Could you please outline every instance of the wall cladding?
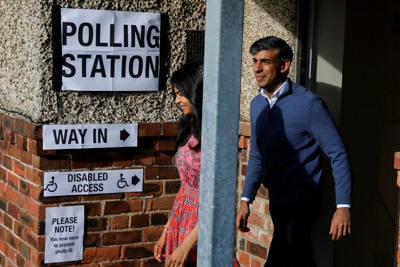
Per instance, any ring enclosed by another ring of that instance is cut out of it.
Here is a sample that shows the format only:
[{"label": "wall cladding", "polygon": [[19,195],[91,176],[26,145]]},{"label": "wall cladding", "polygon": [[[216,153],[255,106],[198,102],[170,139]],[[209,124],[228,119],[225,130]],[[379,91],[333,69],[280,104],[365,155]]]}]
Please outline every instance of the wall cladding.
[{"label": "wall cladding", "polygon": [[112,123],[170,121],[176,120],[180,113],[173,103],[171,88],[160,88],[160,92],[148,93],[119,93],[101,92],[97,93],[61,91],[53,89],[52,72],[52,2],[61,7],[75,8],[118,10],[142,12],[158,12],[166,15],[169,24],[166,29],[168,36],[169,56],[167,61],[168,77],[185,61],[186,47],[186,33],[190,30],[204,30],[205,24],[205,1],[174,1],[172,5],[169,1],[130,1],[126,0],[114,1],[42,1],[1,1],[0,6],[0,13],[5,24],[0,29],[1,54],[6,55],[0,57],[0,105],[2,110],[15,116],[24,118],[36,123],[55,123],[59,124],[78,123]]},{"label": "wall cladding", "polygon": [[[109,0],[87,1],[77,0],[39,1],[28,0],[26,1],[0,1],[0,12],[3,22],[0,33],[0,110],[8,114],[36,123],[55,123],[59,124],[78,123],[116,123],[170,121],[176,120],[179,112],[175,107],[172,100],[171,88],[160,88],[160,92],[150,93],[117,93],[103,92],[99,93],[77,92],[61,92],[53,89],[52,72],[52,4],[68,8],[98,9],[153,12],[159,12],[166,15],[168,22],[169,53],[167,78],[185,61],[186,51],[186,31],[205,31],[205,1],[187,0],[170,1],[152,0],[147,1]],[[284,1],[272,0],[264,1],[246,0],[244,13],[242,81],[241,96],[241,121],[249,121],[248,109],[251,99],[257,92],[251,69],[251,59],[248,54],[249,47],[256,39],[269,35],[277,35],[287,40],[295,50],[296,44],[297,1],[291,0]]]}]

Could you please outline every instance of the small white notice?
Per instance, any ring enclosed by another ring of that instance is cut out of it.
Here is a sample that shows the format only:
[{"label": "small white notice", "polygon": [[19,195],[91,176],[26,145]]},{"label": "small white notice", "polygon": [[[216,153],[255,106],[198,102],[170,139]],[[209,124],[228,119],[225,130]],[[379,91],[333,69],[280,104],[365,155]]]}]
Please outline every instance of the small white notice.
[{"label": "small white notice", "polygon": [[83,255],[84,220],[84,205],[78,206],[56,207],[46,208],[45,245],[45,256],[44,263],[51,263],[72,261],[81,260]]},{"label": "small white notice", "polygon": [[124,169],[122,170],[112,170],[90,171],[60,172],[44,172],[44,196],[47,197],[60,196],[83,195],[105,194],[129,192],[143,192],[143,169]]},{"label": "small white notice", "polygon": [[137,147],[138,128],[137,124],[67,124],[65,125],[43,125],[43,150],[71,149],[107,148],[124,147]]}]

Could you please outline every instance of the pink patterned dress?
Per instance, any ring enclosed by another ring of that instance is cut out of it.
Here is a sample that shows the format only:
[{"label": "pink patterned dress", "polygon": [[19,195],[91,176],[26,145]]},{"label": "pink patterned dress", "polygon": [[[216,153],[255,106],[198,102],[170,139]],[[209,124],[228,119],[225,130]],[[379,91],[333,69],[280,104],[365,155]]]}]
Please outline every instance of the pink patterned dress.
[{"label": "pink patterned dress", "polygon": [[[166,261],[173,252],[184,240],[190,233],[196,225],[198,221],[199,195],[200,175],[200,164],[201,152],[189,149],[199,143],[195,136],[191,136],[186,144],[178,149],[176,160],[176,164],[181,180],[181,185],[174,202],[172,209],[167,232],[165,253]],[[185,266],[196,266],[197,248],[197,244],[195,244],[189,253]]]}]

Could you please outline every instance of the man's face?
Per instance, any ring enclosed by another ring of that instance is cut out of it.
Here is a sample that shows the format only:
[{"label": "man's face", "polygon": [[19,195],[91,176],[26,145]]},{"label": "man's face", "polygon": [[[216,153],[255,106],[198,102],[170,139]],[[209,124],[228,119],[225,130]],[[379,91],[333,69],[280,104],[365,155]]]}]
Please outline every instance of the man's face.
[{"label": "man's face", "polygon": [[255,76],[256,81],[258,86],[265,89],[270,92],[275,91],[283,81],[282,76],[288,69],[290,65],[289,61],[282,64],[279,61],[276,54],[276,48],[271,50],[262,50],[253,55],[253,69]]}]

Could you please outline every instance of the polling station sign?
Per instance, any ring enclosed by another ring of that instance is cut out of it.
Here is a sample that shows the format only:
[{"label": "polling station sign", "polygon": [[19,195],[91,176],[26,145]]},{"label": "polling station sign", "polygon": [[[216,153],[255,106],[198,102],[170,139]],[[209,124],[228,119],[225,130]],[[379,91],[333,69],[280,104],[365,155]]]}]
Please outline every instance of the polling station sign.
[{"label": "polling station sign", "polygon": [[78,206],[54,207],[46,208],[45,237],[45,256],[44,263],[50,263],[74,261],[82,259],[83,253],[84,223],[84,205]]},{"label": "polling station sign", "polygon": [[130,147],[137,147],[138,131],[138,126],[137,122],[132,124],[76,124],[54,125],[43,125],[43,149],[46,150],[71,149],[105,148]]},{"label": "polling station sign", "polygon": [[160,29],[161,15],[157,13],[79,9],[61,8],[61,33],[62,67],[61,73],[62,79],[61,90],[86,91],[157,91],[160,71]]},{"label": "polling station sign", "polygon": [[118,193],[131,192],[143,192],[143,169],[124,169],[120,170],[83,171],[65,172],[44,172],[44,197],[62,196],[85,195]]}]

